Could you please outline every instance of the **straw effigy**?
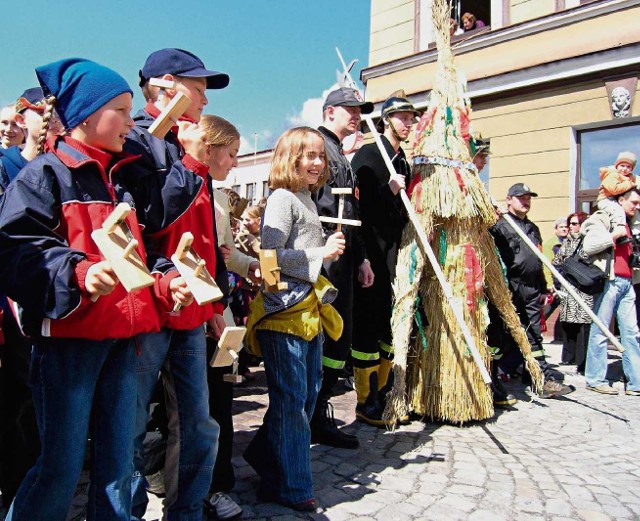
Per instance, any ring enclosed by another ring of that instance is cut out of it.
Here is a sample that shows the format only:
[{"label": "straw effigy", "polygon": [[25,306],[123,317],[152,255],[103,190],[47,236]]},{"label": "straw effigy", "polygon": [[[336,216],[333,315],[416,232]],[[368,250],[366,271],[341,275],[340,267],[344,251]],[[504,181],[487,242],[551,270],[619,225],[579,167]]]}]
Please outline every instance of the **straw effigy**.
[{"label": "straw effigy", "polygon": [[414,178],[409,189],[412,204],[453,293],[453,302],[447,300],[430,264],[426,262],[414,226],[405,227],[397,264],[409,269],[399,270],[394,283],[395,304],[392,319],[394,357],[394,387],[388,395],[383,419],[391,428],[410,411],[429,418],[458,423],[489,418],[494,415],[491,388],[485,384],[464,340],[451,306],[460,308],[483,361],[488,368],[492,358],[485,338],[488,324],[487,297],[496,305],[523,354],[536,390],[541,389],[543,378],[512,302],[493,240],[488,230],[496,221],[495,210],[471,160],[474,147],[469,131],[470,104],[454,64],[449,35],[450,7],[448,0],[433,0],[433,19],[438,55],[438,70],[427,111],[423,115],[416,130],[416,144],[414,148]]}]

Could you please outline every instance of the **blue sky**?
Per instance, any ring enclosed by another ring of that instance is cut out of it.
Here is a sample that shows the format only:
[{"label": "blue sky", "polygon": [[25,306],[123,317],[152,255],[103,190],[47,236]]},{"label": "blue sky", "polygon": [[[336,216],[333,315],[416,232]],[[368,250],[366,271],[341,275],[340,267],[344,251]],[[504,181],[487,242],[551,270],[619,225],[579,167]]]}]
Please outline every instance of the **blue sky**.
[{"label": "blue sky", "polygon": [[366,0],[237,0],[230,2],[208,0],[172,2],[165,0],[144,1],[138,0],[66,0],[62,2],[13,0],[3,4],[1,30],[3,45],[0,84],[0,104],[13,102],[25,88],[37,85],[33,67],[62,58],[76,56],[91,59],[115,69],[128,80],[135,92],[134,110],[144,103],[137,87],[137,73],[149,53],[164,47],[178,47],[192,51],[200,57],[208,68],[228,73],[232,79],[228,88],[218,91],[209,91],[209,104],[205,111],[227,118],[238,127],[247,143],[253,146],[255,132],[259,135],[258,149],[269,147],[280,133],[293,124],[307,121],[307,115],[314,112],[323,94],[336,80],[335,70],[340,66],[334,48],[338,45],[347,62],[355,57],[359,60],[351,74],[358,80],[360,69],[368,63],[370,15],[370,2]]}]

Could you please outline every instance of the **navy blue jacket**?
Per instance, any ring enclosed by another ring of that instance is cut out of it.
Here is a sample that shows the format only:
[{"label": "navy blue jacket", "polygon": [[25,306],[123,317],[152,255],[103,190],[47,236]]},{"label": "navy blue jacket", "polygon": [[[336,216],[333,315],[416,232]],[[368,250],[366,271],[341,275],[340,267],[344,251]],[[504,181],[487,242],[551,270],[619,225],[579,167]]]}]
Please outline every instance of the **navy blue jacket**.
[{"label": "navy blue jacket", "polygon": [[[125,151],[142,157],[128,171],[131,176],[126,182],[130,186],[140,212],[140,219],[144,227],[144,240],[150,255],[160,259],[154,269],[163,272],[170,268],[163,259],[170,258],[176,249],[182,233],[189,231],[194,235],[193,249],[206,261],[208,270],[214,275],[217,284],[226,297],[229,293],[229,285],[226,267],[216,240],[215,216],[211,184],[208,179],[208,168],[185,155],[176,136],[172,130],[162,139],[155,138],[147,130],[155,120],[146,110],[141,110],[134,118],[136,125],[127,137]],[[209,307],[194,304],[182,310],[179,317],[165,317],[165,326],[175,329],[189,329],[200,325],[210,317]],[[213,312],[221,314],[224,306],[220,303],[214,303]]]},{"label": "navy blue jacket", "polygon": [[[89,264],[101,261],[101,254],[90,235],[91,231],[101,226],[118,202],[126,202],[134,206],[131,195],[120,181],[120,173],[135,157],[113,158],[106,171],[100,162],[88,156],[61,138],[52,145],[54,151],[38,157],[28,164],[8,187],[0,203],[0,289],[21,306],[23,332],[33,336],[72,337],[100,340],[107,338],[128,338],[140,333],[158,330],[159,322],[154,299],[148,288],[129,294],[120,283],[111,293],[92,303],[84,287],[84,277]],[[142,236],[133,211],[127,218],[132,234],[141,242]],[[144,250],[139,246],[138,251],[142,259],[146,258]]]},{"label": "navy blue jacket", "polygon": [[19,172],[28,162],[22,155],[20,147],[14,146],[0,152],[0,193],[6,190],[9,183],[17,176]]}]

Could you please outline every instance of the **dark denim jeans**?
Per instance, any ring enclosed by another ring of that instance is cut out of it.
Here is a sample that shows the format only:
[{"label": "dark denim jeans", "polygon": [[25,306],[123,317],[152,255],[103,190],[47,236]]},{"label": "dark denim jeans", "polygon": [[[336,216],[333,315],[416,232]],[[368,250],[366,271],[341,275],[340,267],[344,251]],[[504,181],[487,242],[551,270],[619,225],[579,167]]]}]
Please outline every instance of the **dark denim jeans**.
[{"label": "dark denim jeans", "polygon": [[91,479],[87,517],[89,521],[110,520],[129,521],[131,508],[131,482],[136,395],[135,348],[131,339],[119,340],[93,341],[78,339],[43,339],[35,342],[31,358],[30,381],[41,440],[41,455],[20,486],[7,517],[11,521],[65,521],[83,464],[87,440],[91,436]]},{"label": "dark denim jeans", "polygon": [[243,456],[261,478],[261,495],[265,498],[288,504],[301,503],[314,497],[310,459],[310,429],[309,425],[322,380],[322,334],[309,341],[293,335],[271,331],[258,331],[257,335],[263,355],[269,395],[269,406],[261,426]]},{"label": "dark denim jeans", "polygon": [[142,519],[148,503],[144,477],[140,474],[144,469],[144,452],[143,445],[151,398],[159,374],[162,375],[165,392],[167,413],[169,420],[169,432],[165,465],[165,515],[167,520],[189,521],[202,519],[203,501],[209,490],[217,449],[219,426],[209,415],[209,399],[206,375],[207,362],[204,329],[200,327],[188,331],[163,329],[158,333],[141,335],[141,350],[137,365],[138,396],[134,462],[135,470],[132,482],[133,496],[132,520]]}]

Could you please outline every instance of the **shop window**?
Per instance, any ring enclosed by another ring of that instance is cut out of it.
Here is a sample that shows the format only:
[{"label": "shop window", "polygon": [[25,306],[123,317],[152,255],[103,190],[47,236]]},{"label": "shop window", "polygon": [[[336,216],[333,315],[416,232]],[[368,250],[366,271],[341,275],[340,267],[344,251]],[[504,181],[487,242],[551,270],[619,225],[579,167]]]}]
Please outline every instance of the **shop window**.
[{"label": "shop window", "polygon": [[253,204],[254,197],[255,193],[255,183],[248,183],[246,187],[246,199],[250,202],[248,203]]},{"label": "shop window", "polygon": [[600,183],[599,171],[600,167],[613,165],[619,153],[625,151],[630,151],[640,157],[640,117],[627,119],[623,125],[618,121],[597,126],[593,125],[576,128],[576,134],[578,157],[578,163],[576,185],[576,193],[577,209],[589,213],[594,209]]}]

